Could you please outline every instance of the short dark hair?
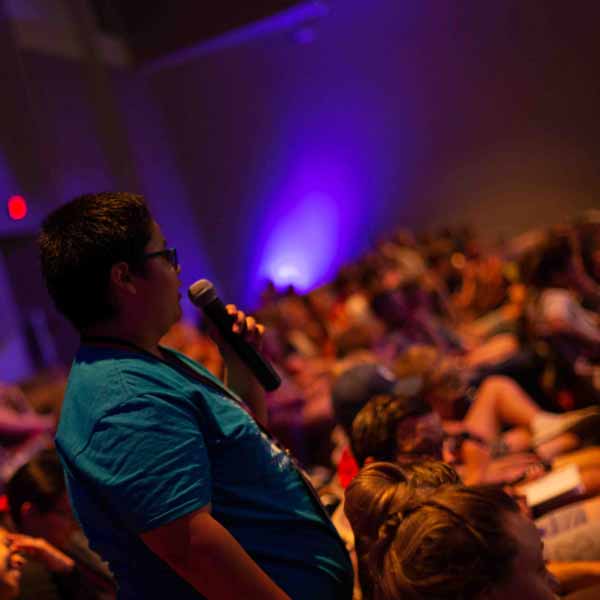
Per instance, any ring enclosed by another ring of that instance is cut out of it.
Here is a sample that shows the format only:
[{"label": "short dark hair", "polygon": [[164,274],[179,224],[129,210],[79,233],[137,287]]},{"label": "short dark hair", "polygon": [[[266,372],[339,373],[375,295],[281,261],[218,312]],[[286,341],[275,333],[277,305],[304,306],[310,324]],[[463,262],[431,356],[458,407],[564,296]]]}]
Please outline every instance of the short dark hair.
[{"label": "short dark hair", "polygon": [[551,231],[543,243],[522,257],[520,264],[520,271],[524,283],[534,288],[541,289],[554,286],[556,282],[555,278],[567,272],[573,259],[573,247],[568,234],[563,231]]},{"label": "short dark hair", "polygon": [[34,505],[40,513],[45,513],[53,509],[66,489],[62,466],[55,450],[48,449],[40,452],[15,472],[6,485],[6,492],[11,516],[16,526],[21,527],[21,509],[24,503],[29,502]]},{"label": "short dark hair", "polygon": [[89,194],[78,197],[54,211],[43,221],[39,244],[42,271],[48,291],[59,311],[79,330],[114,316],[115,312],[108,295],[111,266],[120,261],[128,262],[134,271],[142,271],[144,249],[151,237],[152,225],[152,216],[142,196],[129,193],[109,193]]},{"label": "short dark hair", "polygon": [[359,465],[363,465],[367,457],[379,461],[390,461],[395,460],[397,449],[396,434],[398,423],[407,417],[424,415],[432,412],[430,407],[419,395],[407,397],[398,395],[379,395],[371,399],[357,414],[352,424],[351,445],[353,454]]}]

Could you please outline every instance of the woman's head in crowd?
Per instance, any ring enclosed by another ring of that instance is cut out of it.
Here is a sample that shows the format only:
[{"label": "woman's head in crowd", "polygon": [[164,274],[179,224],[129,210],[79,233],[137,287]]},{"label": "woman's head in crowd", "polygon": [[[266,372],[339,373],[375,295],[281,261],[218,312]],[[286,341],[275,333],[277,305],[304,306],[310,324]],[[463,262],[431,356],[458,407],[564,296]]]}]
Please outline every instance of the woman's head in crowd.
[{"label": "woman's head in crowd", "polygon": [[[430,483],[418,481],[398,465],[374,463],[362,470],[346,491],[346,513],[356,535],[362,581],[367,597],[377,600],[413,599],[418,600],[512,600],[518,598],[533,600],[553,600],[553,579],[545,568],[540,537],[533,523],[520,513],[515,501],[499,489],[490,487],[467,487],[456,484],[457,478],[425,464],[418,467],[434,473]],[[437,482],[446,483],[436,489]]]},{"label": "woman's head in crowd", "polygon": [[7,483],[6,490],[11,516],[17,528],[22,532],[31,536],[43,538],[59,548],[67,548],[71,536],[78,528],[68,500],[62,467],[55,450],[44,450],[19,469]]},{"label": "woman's head in crowd", "polygon": [[445,484],[460,484],[461,480],[458,474],[451,466],[439,461],[426,461],[402,464],[382,461],[371,463],[365,466],[347,487],[345,509],[346,515],[355,531],[360,532],[363,539],[375,541],[386,514],[393,512],[417,489],[425,495]]},{"label": "woman's head in crowd", "polygon": [[346,491],[344,510],[354,532],[358,562],[360,583],[366,600],[372,597],[373,588],[368,561],[369,550],[377,540],[379,530],[385,521],[386,515],[396,511],[417,490],[425,496],[443,484],[460,484],[460,477],[450,466],[438,461],[423,461],[425,462],[401,465],[389,462],[378,462],[367,465],[351,483]]}]

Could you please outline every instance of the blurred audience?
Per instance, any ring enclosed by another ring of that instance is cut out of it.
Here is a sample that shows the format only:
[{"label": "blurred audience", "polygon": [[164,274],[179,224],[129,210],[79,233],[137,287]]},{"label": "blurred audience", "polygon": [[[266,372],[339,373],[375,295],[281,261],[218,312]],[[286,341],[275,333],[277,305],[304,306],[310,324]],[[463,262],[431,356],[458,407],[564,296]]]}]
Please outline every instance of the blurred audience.
[{"label": "blurred audience", "polygon": [[[263,350],[283,379],[282,387],[268,395],[270,428],[307,467],[350,551],[354,551],[355,539],[345,514],[355,529],[360,582],[354,596],[370,598],[552,598],[551,583],[543,566],[537,532],[500,488],[519,500],[524,486],[569,464],[576,468],[582,483],[576,494],[535,521],[545,541],[544,555],[561,580],[563,592],[591,586],[600,570],[600,457],[600,213],[591,210],[568,225],[533,230],[494,245],[483,241],[474,230],[461,226],[418,234],[395,230],[358,259],[343,266],[331,282],[305,294],[267,282],[255,315],[267,326]],[[0,384],[0,482],[5,488],[16,533],[0,532],[0,552],[6,553],[0,578],[0,598],[114,598],[116,593],[108,567],[88,547],[71,512],[59,463],[51,447],[65,384],[63,369],[40,374],[19,386]],[[161,341],[204,363],[218,378],[224,376],[221,356],[200,325],[181,321]],[[463,487],[461,481],[469,485],[494,484],[496,489]]]}]

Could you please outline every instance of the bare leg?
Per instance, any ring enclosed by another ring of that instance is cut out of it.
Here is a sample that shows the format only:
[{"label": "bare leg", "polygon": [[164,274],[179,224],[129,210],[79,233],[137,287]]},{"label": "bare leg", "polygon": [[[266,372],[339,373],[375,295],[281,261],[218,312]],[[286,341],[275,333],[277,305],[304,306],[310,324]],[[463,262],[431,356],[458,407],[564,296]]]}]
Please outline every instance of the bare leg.
[{"label": "bare leg", "polygon": [[577,435],[573,433],[564,433],[552,439],[542,443],[535,448],[537,453],[544,461],[549,461],[562,454],[573,451],[580,446],[581,442]]},{"label": "bare leg", "polygon": [[524,390],[510,378],[502,376],[490,376],[484,380],[477,392],[474,400],[464,420],[466,428],[490,443],[499,436],[503,424],[529,428],[533,419],[541,410]]},{"label": "bare leg", "polygon": [[460,475],[463,481],[466,485],[475,485],[481,483],[485,478],[485,473],[491,461],[489,450],[478,444],[469,441],[465,441],[461,450],[461,457],[463,465]]},{"label": "bare leg", "polygon": [[[571,452],[580,446],[580,440],[574,433],[564,433],[541,444],[536,447],[536,452],[544,461],[551,461],[556,457],[567,452]],[[532,435],[529,430],[522,428],[514,428],[502,434],[502,440],[507,448],[512,452],[522,452],[531,450]]]},{"label": "bare leg", "polygon": [[588,466],[580,468],[580,473],[587,496],[594,496],[600,494],[600,467],[588,465]]}]

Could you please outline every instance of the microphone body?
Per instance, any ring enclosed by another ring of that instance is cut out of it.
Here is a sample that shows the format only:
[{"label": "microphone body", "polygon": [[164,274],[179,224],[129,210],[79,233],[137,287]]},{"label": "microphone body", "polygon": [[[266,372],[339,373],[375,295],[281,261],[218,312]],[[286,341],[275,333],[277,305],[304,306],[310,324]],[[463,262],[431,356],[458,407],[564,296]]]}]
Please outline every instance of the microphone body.
[{"label": "microphone body", "polygon": [[272,391],[278,388],[282,380],[273,368],[256,349],[231,329],[233,322],[232,316],[228,313],[224,303],[220,300],[212,283],[206,279],[202,279],[191,285],[188,291],[188,295],[193,304],[202,310],[215,326],[223,338],[227,342],[265,390]]}]

